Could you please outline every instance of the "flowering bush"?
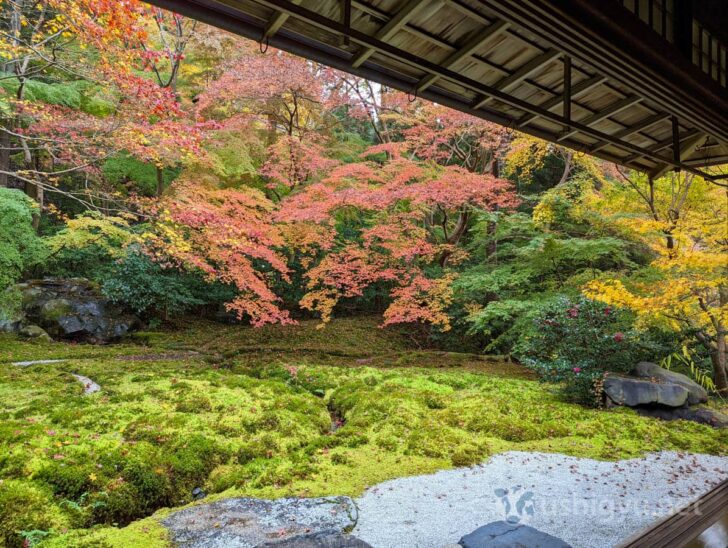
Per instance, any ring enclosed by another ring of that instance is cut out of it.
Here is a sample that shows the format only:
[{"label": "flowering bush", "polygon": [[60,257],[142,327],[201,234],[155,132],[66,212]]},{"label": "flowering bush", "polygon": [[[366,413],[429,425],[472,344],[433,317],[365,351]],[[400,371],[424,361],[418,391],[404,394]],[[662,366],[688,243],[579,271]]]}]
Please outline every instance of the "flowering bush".
[{"label": "flowering bush", "polygon": [[515,353],[523,364],[537,372],[543,381],[562,383],[568,395],[581,402],[593,404],[600,399],[601,379],[606,372],[627,372],[642,359],[656,359],[655,354],[658,350],[645,333],[638,333],[632,329],[632,317],[629,312],[611,307],[599,302],[586,299],[575,301],[561,299],[547,308],[534,320],[534,330],[516,345]]}]

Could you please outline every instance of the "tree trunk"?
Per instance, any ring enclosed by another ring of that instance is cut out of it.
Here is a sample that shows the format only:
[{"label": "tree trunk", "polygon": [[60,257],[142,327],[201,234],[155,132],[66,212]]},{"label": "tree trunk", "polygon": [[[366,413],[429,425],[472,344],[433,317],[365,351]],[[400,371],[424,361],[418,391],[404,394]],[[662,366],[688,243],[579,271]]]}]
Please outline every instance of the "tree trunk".
[{"label": "tree trunk", "polygon": [[26,182],[24,188],[25,194],[36,202],[38,206],[38,209],[33,211],[32,218],[32,225],[36,232],[38,231],[40,225],[41,215],[41,211],[43,206],[44,196],[44,192],[42,187],[32,183]]},{"label": "tree trunk", "polygon": [[11,142],[10,137],[5,131],[0,131],[0,171],[5,172],[5,173],[0,173],[0,187],[8,187],[10,182],[10,178],[7,172],[11,171],[10,168],[10,152]]},{"label": "tree trunk", "polygon": [[[451,245],[457,245],[460,240],[467,230],[469,218],[470,218],[468,211],[461,211],[452,234],[447,238],[446,242]],[[441,267],[445,267],[449,258],[453,253],[450,251],[444,251],[440,257],[439,263]]]},{"label": "tree trunk", "polygon": [[164,191],[164,176],[163,169],[157,166],[156,169],[156,179],[157,183],[156,194],[157,198],[161,197]]},{"label": "tree trunk", "polygon": [[564,170],[560,179],[556,186],[561,186],[567,181],[571,171],[571,166],[573,158],[573,153],[570,151],[568,151],[564,160]]},{"label": "tree trunk", "polygon": [[496,263],[497,261],[497,250],[498,242],[496,236],[498,226],[496,221],[488,221],[487,225],[486,232],[490,239],[486,247],[486,258],[490,259],[491,257],[495,258]]},{"label": "tree trunk", "polygon": [[728,396],[728,349],[726,341],[726,332],[723,326],[722,322],[718,322],[718,327],[715,347],[711,353],[711,359],[714,371],[714,382],[718,393],[723,396]]},{"label": "tree trunk", "polygon": [[714,371],[714,382],[716,387],[716,391],[722,396],[728,396],[728,363],[725,336],[724,336],[718,340],[717,348],[711,355],[711,359]]}]

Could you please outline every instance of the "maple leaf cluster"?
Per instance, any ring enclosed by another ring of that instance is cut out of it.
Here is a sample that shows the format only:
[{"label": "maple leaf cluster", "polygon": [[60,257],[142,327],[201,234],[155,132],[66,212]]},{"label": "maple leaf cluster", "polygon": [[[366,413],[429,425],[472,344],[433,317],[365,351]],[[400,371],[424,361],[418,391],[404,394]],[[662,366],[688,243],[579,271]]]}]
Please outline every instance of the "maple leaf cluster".
[{"label": "maple leaf cluster", "polygon": [[[294,262],[307,290],[299,304],[328,320],[341,299],[358,297],[372,285],[385,288],[390,300],[384,323],[425,322],[446,329],[452,278],[450,267],[467,257],[462,245],[474,211],[512,208],[518,203],[509,183],[493,174],[492,166],[509,134],[492,124],[396,93],[273,49],[263,54],[256,44],[197,28],[182,17],[147,6],[137,0],[43,0],[50,17],[32,11],[25,14],[32,29],[27,45],[2,40],[0,50],[18,65],[25,55],[41,66],[50,46],[59,57],[54,69],[65,71],[67,81],[78,82],[82,98],[75,102],[34,100],[21,94],[9,100],[17,121],[13,134],[47,164],[45,181],[57,181],[56,173],[75,171],[102,182],[104,160],[122,154],[156,167],[158,199],[130,202],[150,227],[142,240],[146,252],[163,265],[202,272],[207,279],[234,286],[238,295],[227,307],[255,325],[292,321],[276,289],[290,281]],[[372,139],[350,144],[340,137],[348,124],[371,124]],[[165,191],[162,171],[172,166],[182,175]],[[213,72],[191,64],[207,55],[217,59]],[[180,78],[199,93],[185,96],[179,88]],[[349,236],[342,232],[342,218],[352,225]],[[185,47],[195,43],[191,61]],[[42,171],[28,169],[39,180]]]}]

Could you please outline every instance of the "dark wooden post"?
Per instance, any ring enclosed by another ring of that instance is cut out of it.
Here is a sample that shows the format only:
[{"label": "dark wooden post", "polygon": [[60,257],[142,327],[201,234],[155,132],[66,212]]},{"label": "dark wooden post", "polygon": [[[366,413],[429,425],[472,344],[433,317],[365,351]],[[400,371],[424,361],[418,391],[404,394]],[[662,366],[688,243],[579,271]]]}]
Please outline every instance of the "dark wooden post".
[{"label": "dark wooden post", "polygon": [[[672,125],[672,137],[673,143],[672,145],[673,159],[676,164],[679,164],[681,160],[680,141],[679,130],[679,126],[677,118],[674,115],[671,119]],[[680,171],[680,167],[676,167],[674,171]]]},{"label": "dark wooden post", "polygon": [[565,56],[563,60],[563,67],[564,71],[563,80],[564,78],[563,87],[564,85],[563,94],[563,115],[571,127],[571,106],[572,84],[572,68],[571,59],[569,56]]},{"label": "dark wooden post", "polygon": [[692,62],[692,38],[693,16],[693,0],[676,0],[674,3],[673,26],[673,35],[674,43],[677,48],[688,60]]}]

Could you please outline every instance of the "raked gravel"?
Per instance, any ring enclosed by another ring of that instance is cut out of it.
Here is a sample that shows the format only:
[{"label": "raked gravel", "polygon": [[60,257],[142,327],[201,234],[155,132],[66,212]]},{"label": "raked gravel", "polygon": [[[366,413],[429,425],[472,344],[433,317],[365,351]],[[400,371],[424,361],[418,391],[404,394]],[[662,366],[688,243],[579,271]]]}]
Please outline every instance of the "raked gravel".
[{"label": "raked gravel", "polygon": [[[434,474],[391,480],[371,488],[355,501],[359,509],[359,520],[352,533],[376,548],[440,548],[453,545],[464,535],[487,523],[519,516],[518,499],[529,492],[520,506],[522,522],[562,539],[576,548],[604,548],[613,546],[674,509],[685,505],[728,477],[728,457],[665,452],[650,454],[643,458],[610,462],[541,453],[507,452],[493,457],[482,465],[438,472]],[[508,490],[506,497],[495,495],[498,489]]]}]

